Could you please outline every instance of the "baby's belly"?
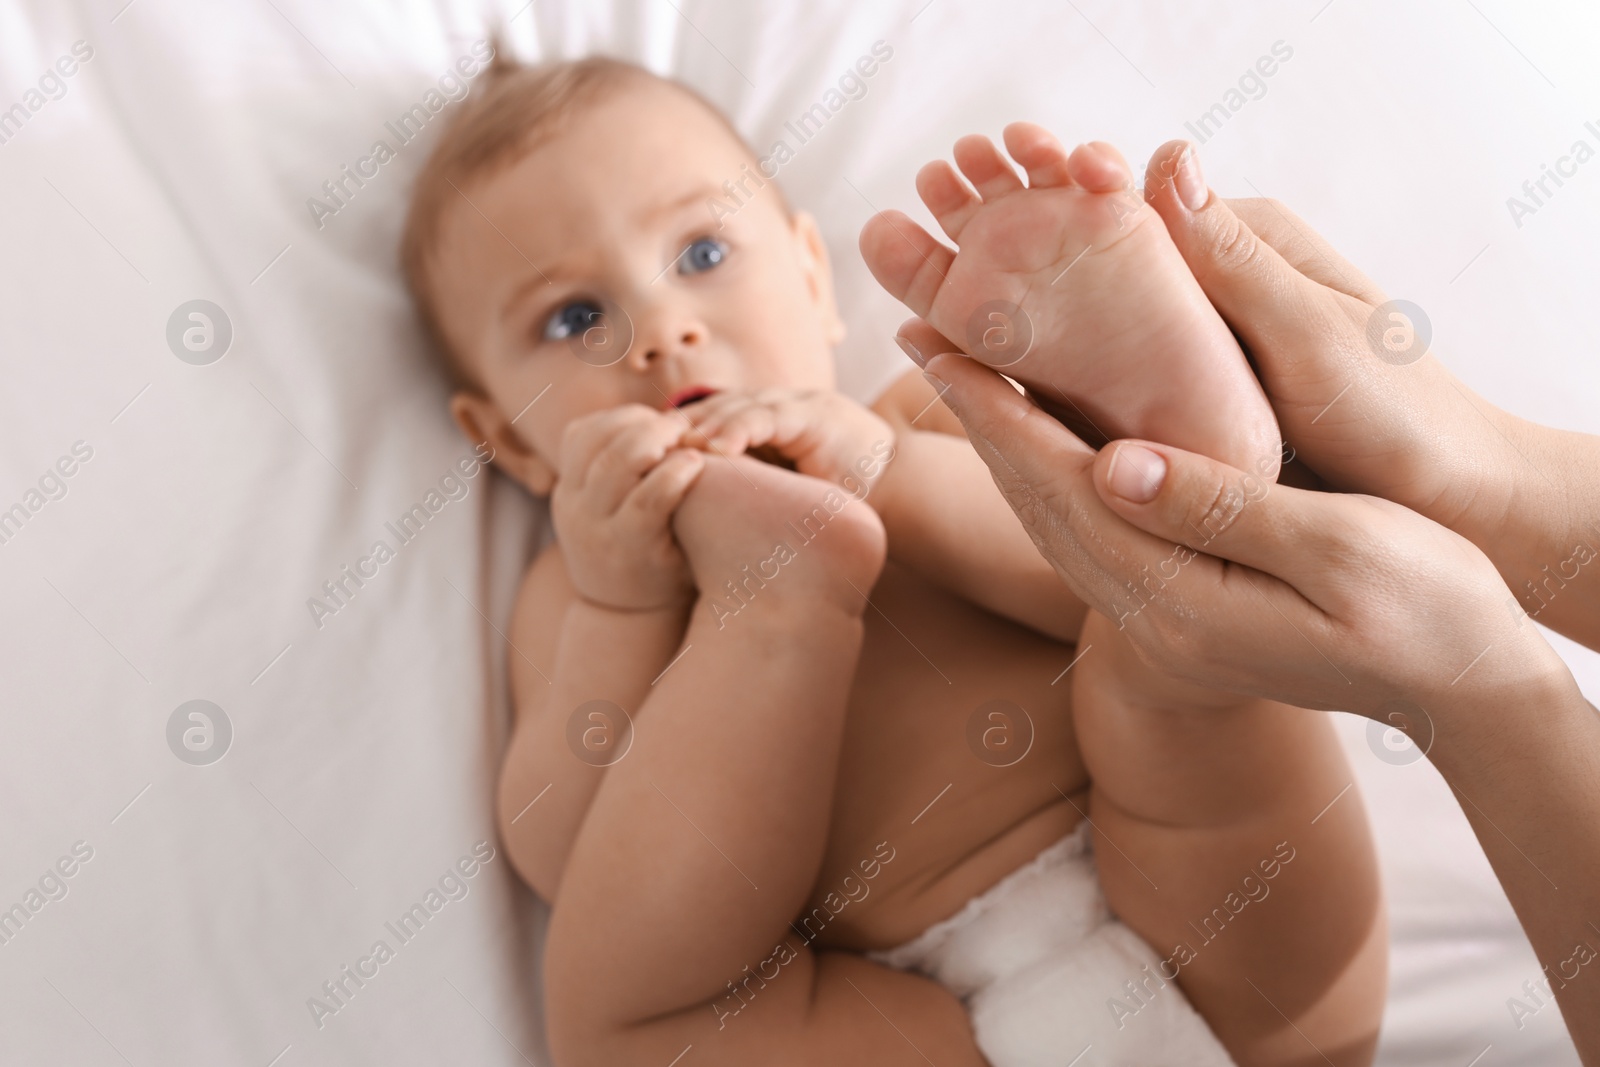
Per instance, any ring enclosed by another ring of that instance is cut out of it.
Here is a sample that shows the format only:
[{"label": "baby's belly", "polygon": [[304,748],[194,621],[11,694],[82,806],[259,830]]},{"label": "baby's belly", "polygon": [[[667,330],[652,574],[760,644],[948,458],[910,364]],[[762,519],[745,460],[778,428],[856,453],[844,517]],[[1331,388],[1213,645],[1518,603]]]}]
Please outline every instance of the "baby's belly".
[{"label": "baby's belly", "polygon": [[816,946],[866,950],[898,946],[953,913],[1079,825],[1087,809],[1087,777],[1073,735],[1069,694],[1073,648],[1003,620],[891,566],[875,589],[842,752],[827,854],[807,909],[795,922],[795,930]]}]

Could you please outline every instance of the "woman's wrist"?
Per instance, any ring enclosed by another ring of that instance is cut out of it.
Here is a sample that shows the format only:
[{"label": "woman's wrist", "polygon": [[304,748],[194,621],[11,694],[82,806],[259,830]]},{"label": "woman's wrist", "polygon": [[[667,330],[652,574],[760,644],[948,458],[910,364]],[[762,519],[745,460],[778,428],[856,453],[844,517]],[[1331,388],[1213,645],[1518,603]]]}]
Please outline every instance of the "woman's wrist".
[{"label": "woman's wrist", "polygon": [[1488,555],[1516,598],[1510,609],[1525,611],[1542,623],[1593,647],[1600,638],[1600,438],[1546,427],[1498,411],[1495,425],[1510,457],[1491,465],[1482,504],[1464,514],[1454,528]]},{"label": "woman's wrist", "polygon": [[1425,709],[1411,704],[1399,714],[1418,708],[1422,715],[1410,722],[1395,722],[1419,745],[1452,785],[1467,790],[1509,759],[1535,767],[1542,756],[1570,744],[1576,728],[1596,726],[1595,711],[1582,694],[1568,667],[1542,637],[1534,634],[1544,651],[1533,651],[1538,658],[1513,675],[1498,671],[1474,684],[1463,683],[1424,696]]}]

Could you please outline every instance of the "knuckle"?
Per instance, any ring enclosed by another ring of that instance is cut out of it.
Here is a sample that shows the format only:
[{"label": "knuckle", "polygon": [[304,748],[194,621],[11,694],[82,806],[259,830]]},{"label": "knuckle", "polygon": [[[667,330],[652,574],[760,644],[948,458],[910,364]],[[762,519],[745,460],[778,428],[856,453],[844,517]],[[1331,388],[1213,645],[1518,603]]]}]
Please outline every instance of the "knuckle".
[{"label": "knuckle", "polygon": [[1236,216],[1230,216],[1213,234],[1210,241],[1211,258],[1222,267],[1232,270],[1242,270],[1248,268],[1258,261],[1261,255],[1261,243],[1255,233]]},{"label": "knuckle", "polygon": [[1170,516],[1180,537],[1192,548],[1200,549],[1226,534],[1237,522],[1246,505],[1246,497],[1242,487],[1232,485],[1219,469],[1208,467],[1204,474],[1198,475],[1182,498],[1174,501],[1170,509]]}]

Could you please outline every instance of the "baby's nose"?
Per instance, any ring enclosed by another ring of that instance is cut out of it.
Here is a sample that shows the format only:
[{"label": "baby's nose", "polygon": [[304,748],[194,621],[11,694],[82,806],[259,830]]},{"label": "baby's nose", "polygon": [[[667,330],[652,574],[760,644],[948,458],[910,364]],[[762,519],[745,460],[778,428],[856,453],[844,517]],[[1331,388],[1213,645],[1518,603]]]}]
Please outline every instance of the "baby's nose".
[{"label": "baby's nose", "polygon": [[670,354],[698,347],[705,341],[705,332],[702,326],[693,323],[679,325],[670,329],[664,329],[652,336],[641,338],[642,343],[635,348],[641,369],[654,365]]}]

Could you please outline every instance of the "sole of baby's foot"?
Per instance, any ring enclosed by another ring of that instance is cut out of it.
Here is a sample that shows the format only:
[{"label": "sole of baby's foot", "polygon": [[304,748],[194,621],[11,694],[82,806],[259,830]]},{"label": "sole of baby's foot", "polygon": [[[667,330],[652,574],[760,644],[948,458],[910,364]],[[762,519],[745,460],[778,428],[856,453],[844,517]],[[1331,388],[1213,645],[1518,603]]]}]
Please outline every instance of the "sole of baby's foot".
[{"label": "sole of baby's foot", "polygon": [[859,616],[885,562],[886,534],[876,511],[833,484],[745,456],[712,456],[674,515],[674,533],[685,554],[705,606],[724,624],[730,614],[793,616],[796,611],[815,606]]},{"label": "sole of baby's foot", "polygon": [[1140,437],[1197,452],[1275,478],[1280,450],[1277,422],[1241,349],[1192,276],[1161,220],[1134,187],[1132,172],[1115,148],[1096,141],[1069,153],[1042,127],[1017,122],[1005,129],[1006,150],[1028,177],[1026,186],[1011,163],[986,137],[964,137],[954,149],[957,168],[941,160],[924,167],[916,179],[919,195],[958,250],[954,253],[903,214],[886,211],[870,220],[860,237],[863,255],[880,284],[968,354],[1014,378],[1087,437]]}]

